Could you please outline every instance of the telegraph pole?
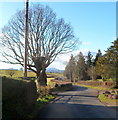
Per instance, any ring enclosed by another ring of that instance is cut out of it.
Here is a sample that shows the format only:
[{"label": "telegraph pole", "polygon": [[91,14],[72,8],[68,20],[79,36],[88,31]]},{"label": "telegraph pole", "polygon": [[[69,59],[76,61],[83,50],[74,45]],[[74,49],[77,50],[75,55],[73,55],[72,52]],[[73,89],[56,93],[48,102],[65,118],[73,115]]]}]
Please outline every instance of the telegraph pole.
[{"label": "telegraph pole", "polygon": [[24,79],[28,78],[27,77],[27,65],[28,51],[28,46],[27,48],[28,40],[28,10],[29,0],[26,0],[25,7],[25,48],[24,61]]}]

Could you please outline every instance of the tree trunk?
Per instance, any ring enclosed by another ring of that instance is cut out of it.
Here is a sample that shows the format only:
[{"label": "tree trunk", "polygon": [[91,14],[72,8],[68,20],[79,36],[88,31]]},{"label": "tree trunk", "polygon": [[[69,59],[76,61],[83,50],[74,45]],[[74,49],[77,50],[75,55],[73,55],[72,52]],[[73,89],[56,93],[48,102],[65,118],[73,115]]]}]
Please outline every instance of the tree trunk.
[{"label": "tree trunk", "polygon": [[72,83],[73,81],[73,79],[72,72],[71,70],[70,77]]},{"label": "tree trunk", "polygon": [[47,80],[46,69],[42,70],[39,75],[38,73],[37,75],[37,79],[38,85],[43,86],[47,86]]}]

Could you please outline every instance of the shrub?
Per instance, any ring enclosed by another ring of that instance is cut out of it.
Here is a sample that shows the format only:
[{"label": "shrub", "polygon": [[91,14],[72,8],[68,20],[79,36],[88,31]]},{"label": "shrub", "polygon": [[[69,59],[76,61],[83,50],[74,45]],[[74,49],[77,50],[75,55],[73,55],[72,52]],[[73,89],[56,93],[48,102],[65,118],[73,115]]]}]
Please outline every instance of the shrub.
[{"label": "shrub", "polygon": [[40,95],[40,97],[42,97],[50,94],[51,90],[50,86],[38,86],[38,92]]},{"label": "shrub", "polygon": [[56,87],[51,90],[53,91],[57,91],[55,90],[60,91],[61,89],[61,91],[65,90],[63,91],[67,90],[71,90],[72,88],[72,83],[68,82],[56,82],[55,86]]}]

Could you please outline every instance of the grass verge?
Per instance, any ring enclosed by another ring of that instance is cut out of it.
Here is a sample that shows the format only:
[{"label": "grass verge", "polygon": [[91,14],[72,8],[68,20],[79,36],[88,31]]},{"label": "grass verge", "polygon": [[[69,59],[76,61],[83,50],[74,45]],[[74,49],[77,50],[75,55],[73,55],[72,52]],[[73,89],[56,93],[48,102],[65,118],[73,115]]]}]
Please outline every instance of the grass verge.
[{"label": "grass verge", "polygon": [[32,113],[28,116],[28,120],[31,120],[36,118],[39,110],[45,106],[43,105],[45,105],[55,98],[57,96],[53,95],[45,95],[47,96],[40,97],[38,98],[35,104],[35,108],[33,112],[34,113]]},{"label": "grass verge", "polygon": [[112,99],[111,99],[107,97],[103,94],[100,94],[98,97],[101,102],[107,105],[110,104],[108,105],[112,105],[116,106],[116,103],[118,103],[118,100]]},{"label": "grass verge", "polygon": [[107,88],[102,86],[90,86],[77,83],[72,83],[75,85],[77,85],[90,88],[98,90],[111,90],[111,88]]},{"label": "grass verge", "polygon": [[39,97],[36,102],[36,105],[38,109],[40,109],[47,103],[54,99],[56,96],[52,95],[47,95],[43,97]]}]

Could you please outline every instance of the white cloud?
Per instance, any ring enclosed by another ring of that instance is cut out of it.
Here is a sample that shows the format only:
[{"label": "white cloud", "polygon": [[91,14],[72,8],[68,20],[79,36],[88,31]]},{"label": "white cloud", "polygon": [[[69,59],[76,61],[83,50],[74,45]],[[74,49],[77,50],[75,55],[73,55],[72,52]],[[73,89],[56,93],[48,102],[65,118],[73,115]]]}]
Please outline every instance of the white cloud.
[{"label": "white cloud", "polygon": [[22,67],[19,65],[15,65],[2,62],[0,62],[0,69],[10,69],[8,68],[20,69]]}]

